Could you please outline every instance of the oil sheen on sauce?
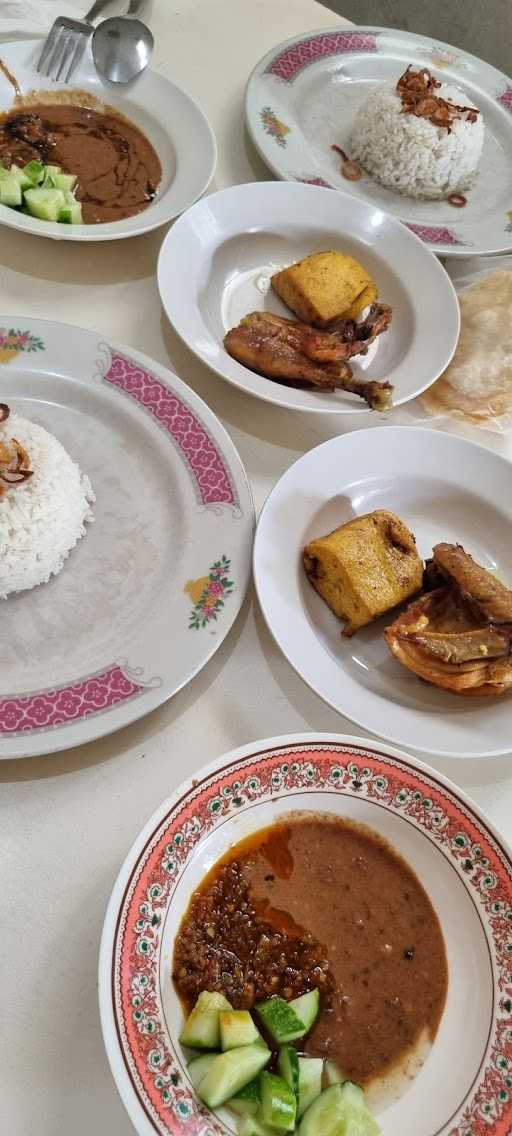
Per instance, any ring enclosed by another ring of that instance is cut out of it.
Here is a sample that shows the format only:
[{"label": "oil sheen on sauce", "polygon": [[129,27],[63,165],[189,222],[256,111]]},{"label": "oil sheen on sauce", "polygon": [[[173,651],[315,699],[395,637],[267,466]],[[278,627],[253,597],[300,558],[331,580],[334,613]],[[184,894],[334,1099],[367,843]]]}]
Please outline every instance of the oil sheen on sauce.
[{"label": "oil sheen on sauce", "polygon": [[0,159],[7,167],[13,163],[22,164],[37,158],[48,164],[59,165],[66,172],[78,175],[76,197],[82,202],[84,223],[112,222],[137,214],[146,208],[155,196],[162,174],[159,158],[150,142],[138,127],[112,109],[97,110],[70,102],[55,102],[47,105],[35,103],[21,105],[0,117]]},{"label": "oil sheen on sauce", "polygon": [[[234,847],[209,873],[185,914],[175,945],[173,978],[187,1010],[202,989],[223,989],[234,1004],[248,1006],[273,992],[289,998],[317,984],[322,992],[322,1013],[303,1047],[307,1054],[332,1058],[345,1076],[367,1086],[395,1069],[425,1035],[434,1041],[446,998],[448,976],[445,946],[438,918],[422,885],[404,860],[374,832],[356,824],[307,812],[259,833]],[[249,973],[250,979],[244,988],[240,978]],[[267,941],[275,934],[274,952]],[[284,956],[290,965],[282,970]]]}]

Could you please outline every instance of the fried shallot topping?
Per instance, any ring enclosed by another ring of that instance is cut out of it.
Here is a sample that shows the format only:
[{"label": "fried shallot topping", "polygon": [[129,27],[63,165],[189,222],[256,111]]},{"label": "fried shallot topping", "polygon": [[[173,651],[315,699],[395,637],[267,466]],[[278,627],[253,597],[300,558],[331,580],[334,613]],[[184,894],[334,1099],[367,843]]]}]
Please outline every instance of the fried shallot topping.
[{"label": "fried shallot topping", "polygon": [[[0,434],[0,500],[8,489],[27,480],[33,473],[30,457],[26,449],[16,438],[12,437],[2,440]],[[0,404],[0,425],[9,418],[10,410],[6,404]]]},{"label": "fried shallot topping", "polygon": [[450,133],[455,120],[463,117],[470,122],[476,122],[480,110],[473,107],[461,106],[452,103],[435,94],[436,89],[441,86],[441,82],[435,78],[426,67],[415,72],[409,65],[397,83],[396,89],[401,98],[402,104],[402,113],[407,113],[428,119],[433,125],[444,128]]}]

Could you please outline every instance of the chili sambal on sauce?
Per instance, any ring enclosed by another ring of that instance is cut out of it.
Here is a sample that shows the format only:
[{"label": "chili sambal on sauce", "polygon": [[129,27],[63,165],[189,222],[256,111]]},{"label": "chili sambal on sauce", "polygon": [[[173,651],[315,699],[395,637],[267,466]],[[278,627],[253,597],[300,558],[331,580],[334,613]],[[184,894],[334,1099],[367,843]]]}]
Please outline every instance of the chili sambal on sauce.
[{"label": "chili sambal on sauce", "polygon": [[0,160],[8,170],[14,163],[22,166],[32,160],[60,166],[63,171],[77,175],[76,197],[82,204],[82,215],[85,223],[111,222],[132,216],[144,210],[155,196],[162,174],[160,161],[152,145],[139,128],[111,108],[100,110],[69,102],[55,102],[47,105],[39,104],[20,106],[0,116]]},{"label": "chili sambal on sauce", "polygon": [[321,993],[322,1012],[303,1048],[308,1055],[332,1058],[346,1077],[364,1085],[397,1065],[426,1033],[433,1042],[443,1012],[448,980],[445,946],[438,918],[422,885],[403,859],[378,835],[353,823],[308,812],[261,831],[235,846],[213,868],[193,896],[176,938],[173,963],[173,982],[188,1013],[202,990],[222,992],[235,1008],[251,1008],[258,1002],[276,994],[288,1000],[316,987]]}]

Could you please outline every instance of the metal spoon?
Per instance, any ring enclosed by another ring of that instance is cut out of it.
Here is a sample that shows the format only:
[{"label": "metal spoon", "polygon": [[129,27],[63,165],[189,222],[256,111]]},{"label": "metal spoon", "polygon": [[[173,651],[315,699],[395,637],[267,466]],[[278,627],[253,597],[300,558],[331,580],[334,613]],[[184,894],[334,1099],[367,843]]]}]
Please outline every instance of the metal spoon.
[{"label": "metal spoon", "polygon": [[154,38],[149,28],[136,17],[145,0],[130,0],[127,16],[121,17],[112,17],[105,20],[97,26],[92,37],[92,55],[97,70],[104,78],[117,83],[128,83],[144,70],[150,59],[154,45]]}]

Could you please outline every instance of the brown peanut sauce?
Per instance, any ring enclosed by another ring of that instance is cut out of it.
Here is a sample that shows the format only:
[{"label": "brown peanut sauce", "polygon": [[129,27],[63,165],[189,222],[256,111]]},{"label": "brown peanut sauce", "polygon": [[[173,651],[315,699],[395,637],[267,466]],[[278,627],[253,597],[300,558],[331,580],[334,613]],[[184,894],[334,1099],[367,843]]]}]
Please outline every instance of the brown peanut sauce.
[{"label": "brown peanut sauce", "polygon": [[172,979],[187,1012],[202,990],[221,990],[236,1008],[248,1008],[275,993],[288,1000],[316,986],[321,991],[322,1011],[313,1031],[301,1045],[307,1054],[332,1058],[346,1077],[366,1085],[396,1068],[423,1036],[434,1041],[444,1007],[448,978],[446,952],[438,918],[422,885],[404,860],[373,831],[349,822],[308,812],[264,830],[235,846],[214,866],[192,898],[176,938]]},{"label": "brown peanut sauce", "polygon": [[31,102],[27,105],[19,105],[0,116],[0,160],[8,167],[13,163],[22,165],[33,159],[60,166],[65,172],[77,175],[76,197],[81,201],[84,223],[111,222],[135,215],[145,209],[155,196],[162,174],[160,161],[153,147],[142,131],[127,119],[111,108],[96,109],[68,102]]}]

